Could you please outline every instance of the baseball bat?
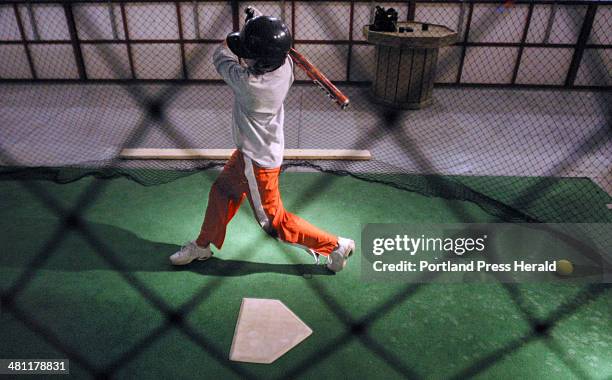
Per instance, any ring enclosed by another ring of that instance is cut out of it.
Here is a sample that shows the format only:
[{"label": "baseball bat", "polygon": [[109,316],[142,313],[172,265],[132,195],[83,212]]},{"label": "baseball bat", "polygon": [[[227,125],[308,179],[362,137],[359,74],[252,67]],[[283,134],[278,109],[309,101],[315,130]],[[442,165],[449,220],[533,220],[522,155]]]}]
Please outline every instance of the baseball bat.
[{"label": "baseball bat", "polygon": [[322,73],[301,54],[293,48],[290,48],[289,54],[294,63],[304,71],[310,79],[326,93],[328,97],[338,104],[343,110],[347,108],[349,104],[349,98],[343,93]]}]

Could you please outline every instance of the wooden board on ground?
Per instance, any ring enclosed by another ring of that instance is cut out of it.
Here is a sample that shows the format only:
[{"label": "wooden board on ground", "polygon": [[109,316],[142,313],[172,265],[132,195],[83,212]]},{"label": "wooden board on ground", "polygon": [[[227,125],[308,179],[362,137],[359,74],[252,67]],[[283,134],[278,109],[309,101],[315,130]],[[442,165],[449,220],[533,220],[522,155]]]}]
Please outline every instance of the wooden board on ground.
[{"label": "wooden board on ground", "polygon": [[[236,149],[175,149],[153,148],[126,148],[121,151],[120,157],[126,159],[145,159],[166,160],[173,159],[177,160],[196,159],[221,160],[227,160]],[[371,155],[368,150],[319,149],[285,149],[284,154],[284,158],[288,160],[371,160]]]},{"label": "wooden board on ground", "polygon": [[255,363],[270,364],[290,350],[312,334],[312,330],[302,321],[286,306],[279,300],[267,299],[243,298],[230,351],[230,360],[235,361]]}]

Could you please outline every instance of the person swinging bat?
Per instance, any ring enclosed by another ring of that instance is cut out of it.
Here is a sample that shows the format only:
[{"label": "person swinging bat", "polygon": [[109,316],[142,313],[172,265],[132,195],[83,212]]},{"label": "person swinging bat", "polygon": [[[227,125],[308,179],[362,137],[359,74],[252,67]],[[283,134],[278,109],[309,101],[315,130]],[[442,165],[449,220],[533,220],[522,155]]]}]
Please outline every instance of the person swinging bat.
[{"label": "person swinging bat", "polygon": [[[300,58],[291,53],[292,37],[286,25],[278,18],[255,14],[253,8],[247,8],[247,22],[240,32],[230,33],[213,54],[213,64],[223,79],[231,88],[234,94],[232,125],[233,138],[237,148],[211,187],[203,223],[197,238],[186,244],[169,258],[173,265],[186,265],[195,260],[206,260],[212,256],[211,244],[220,250],[225,239],[227,226],[246,197],[254,212],[257,222],[271,236],[280,240],[303,248],[312,255],[318,264],[320,256],[326,257],[326,267],[334,272],[342,271],[355,248],[354,240],[336,236],[285,210],[279,191],[279,177],[284,148],[284,108],[283,103],[294,80],[294,61],[299,65]],[[348,104],[348,99],[337,94],[332,87],[330,94],[339,105]],[[312,73],[321,87],[325,85],[317,73]],[[244,65],[240,64],[239,58],[244,60]]]}]

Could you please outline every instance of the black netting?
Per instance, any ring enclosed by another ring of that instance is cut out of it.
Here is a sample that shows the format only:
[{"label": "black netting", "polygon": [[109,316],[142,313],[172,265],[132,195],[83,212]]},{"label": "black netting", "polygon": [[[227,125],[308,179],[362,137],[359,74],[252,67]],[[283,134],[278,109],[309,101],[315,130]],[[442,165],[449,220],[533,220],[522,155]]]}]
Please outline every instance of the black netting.
[{"label": "black netting", "polygon": [[[266,1],[253,3],[263,12],[283,17],[292,31],[296,47],[347,94],[352,101],[348,112],[337,109],[300,71],[285,103],[286,148],[369,149],[374,159],[367,161],[286,161],[283,169],[312,170],[351,177],[433,197],[472,202],[501,220],[514,222],[605,223],[612,222],[612,135],[610,115],[612,2],[606,1],[445,1],[378,3],[363,1]],[[111,375],[150,342],[145,339],[109,367],[100,368],[61,343],[62,339],[46,331],[16,303],[19,288],[31,280],[67,230],[79,231],[92,245],[95,251],[158,309],[169,321],[159,329],[176,327],[239,376],[252,376],[241,367],[227,362],[217,346],[181,318],[206,297],[208,289],[196,295],[186,309],[174,310],[134,276],[122,271],[121,259],[103,242],[97,240],[79,214],[82,207],[95,202],[105,185],[87,186],[73,206],[66,208],[51,197],[35,178],[66,184],[91,175],[101,178],[127,177],[149,187],[222,166],[223,162],[199,160],[123,160],[118,155],[122,148],[233,148],[230,128],[232,91],[222,83],[211,62],[212,51],[226,34],[241,27],[245,2],[172,2],[92,1],[18,1],[0,4],[0,179],[18,181],[67,221],[23,275],[1,295],[3,307],[92,374]],[[440,49],[432,105],[419,110],[390,109],[373,102],[370,89],[377,63],[375,48],[366,42],[361,29],[370,22],[372,5],[394,6],[404,21],[413,13],[416,20],[445,25],[459,33],[456,44]],[[420,289],[416,284],[401,291],[360,320],[349,319],[316,282],[308,283],[348,328],[320,352],[329,354],[348,339],[359,338],[401,375],[417,377],[411,368],[366,333],[374,322]],[[595,285],[583,288],[577,296],[543,321],[524,311],[533,331],[457,374],[458,378],[474,375],[519,346],[543,337],[556,322],[610,289]],[[521,308],[520,295],[515,286],[503,286]],[[601,233],[597,244],[609,248],[612,237]],[[301,374],[311,357],[286,376]],[[330,184],[323,179],[315,186],[322,191]],[[454,210],[459,220],[470,221],[460,210]],[[311,200],[305,188],[304,202]]]}]

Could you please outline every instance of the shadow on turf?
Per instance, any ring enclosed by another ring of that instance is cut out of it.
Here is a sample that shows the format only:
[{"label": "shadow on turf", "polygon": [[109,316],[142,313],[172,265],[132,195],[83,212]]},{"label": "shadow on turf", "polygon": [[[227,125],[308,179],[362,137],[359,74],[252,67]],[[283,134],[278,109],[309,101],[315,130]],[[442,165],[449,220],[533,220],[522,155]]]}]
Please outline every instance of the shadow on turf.
[{"label": "shadow on turf", "polygon": [[[325,266],[312,264],[280,264],[251,262],[213,257],[206,261],[196,261],[187,266],[177,267],[171,265],[167,259],[170,255],[180,249],[179,245],[156,242],[144,239],[125,229],[106,224],[87,222],[88,226],[98,239],[105,242],[117,254],[126,272],[138,272],[188,271],[208,276],[242,276],[261,273],[274,273],[297,276],[334,275]],[[59,223],[57,219],[44,217],[14,218],[3,218],[4,222],[0,222],[0,235],[4,246],[10,246],[12,254],[0,254],[0,268],[24,268],[31,259],[32,255],[40,249],[40,245]],[[63,271],[77,271],[106,270],[110,268],[91,248],[81,235],[70,230],[55,255],[44,265],[43,269]],[[37,231],[36,239],[32,235],[32,231]],[[219,251],[215,255],[222,255]]]},{"label": "shadow on turf", "polygon": [[214,257],[204,262],[195,262],[186,267],[177,267],[177,270],[186,270],[204,275],[225,276],[241,276],[259,273],[275,273],[300,276],[319,275],[333,275],[334,273],[328,270],[325,266],[312,264],[278,264],[258,263],[235,260],[227,260]]}]

